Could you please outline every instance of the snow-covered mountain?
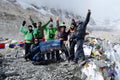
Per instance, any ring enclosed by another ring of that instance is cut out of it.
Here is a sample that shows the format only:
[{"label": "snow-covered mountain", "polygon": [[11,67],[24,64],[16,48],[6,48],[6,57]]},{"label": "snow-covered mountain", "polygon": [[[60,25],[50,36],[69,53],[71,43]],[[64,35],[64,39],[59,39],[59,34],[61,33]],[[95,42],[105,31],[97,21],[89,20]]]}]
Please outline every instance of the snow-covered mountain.
[{"label": "snow-covered mountain", "polygon": [[[1,0],[0,3],[0,27],[1,25],[0,30],[0,32],[1,36],[5,36],[10,38],[13,37],[11,38],[17,37],[17,39],[21,39],[21,37],[24,38],[21,35],[20,31],[19,33],[19,28],[23,20],[26,20],[27,22],[27,24],[31,24],[29,19],[29,15],[31,15],[36,22],[38,21],[42,21],[44,23],[48,21],[51,16],[54,20],[55,23],[55,17],[58,16],[60,17],[61,22],[64,21],[65,21],[68,27],[70,24],[70,20],[73,16],[76,20],[84,20],[85,18],[85,16],[83,17],[74,13],[75,12],[71,12],[63,9],[60,9],[56,7],[51,7],[44,5],[43,4],[44,1],[40,0]],[[104,31],[119,30],[119,25],[120,21],[119,19],[115,20],[107,19],[102,21],[100,20],[94,20],[94,18],[90,18],[92,19],[90,21],[87,29],[91,31],[101,31],[99,30]],[[14,37],[11,35],[16,34]],[[93,11],[92,13],[94,13]],[[16,33],[17,31],[17,35]]]},{"label": "snow-covered mountain", "polygon": [[[35,0],[33,3],[33,0],[27,1],[29,0],[1,0],[0,3],[0,27],[1,25],[0,29],[0,33],[1,35],[0,37],[5,36],[4,37],[21,39],[21,37],[22,37],[20,32],[19,31],[19,27],[20,27],[23,20],[26,20],[27,21],[27,25],[30,24],[31,24],[29,19],[29,15],[33,16],[31,17],[36,21],[34,22],[43,21],[41,22],[46,23],[49,19],[51,16],[54,20],[55,23],[56,17],[57,16],[59,16],[62,23],[62,21],[65,21],[67,26],[70,22],[70,18],[73,17],[77,19],[84,19],[84,18],[80,16],[70,12],[60,9],[54,8],[50,8],[47,6],[36,5],[38,4]],[[17,34],[15,35],[13,37],[13,34]]]},{"label": "snow-covered mountain", "polygon": [[63,9],[55,8],[52,7],[52,8],[48,6],[46,6],[42,4],[44,2],[40,0],[7,0],[5,1],[10,1],[12,3],[16,4],[25,9],[30,9],[28,8],[33,9],[45,15],[58,16],[66,18],[72,18],[79,19],[84,17],[80,17],[82,16],[76,14],[73,12],[68,11]]},{"label": "snow-covered mountain", "polygon": [[[79,15],[75,11],[71,12],[69,11],[71,10],[67,11],[66,6],[64,6],[66,7],[62,9],[58,9],[58,7],[51,8],[51,6],[47,4],[49,3],[44,3],[47,1],[37,0],[28,0],[30,1],[26,0],[16,0],[16,2],[20,4],[23,8],[33,8],[38,11],[44,14],[48,14],[52,15],[59,16],[67,18],[75,17],[73,18],[78,19],[84,20],[84,17],[83,17]],[[117,19],[113,19],[111,16],[111,18],[99,19],[95,19],[95,22],[94,20],[94,16],[93,19],[91,19],[90,25],[91,23],[93,27],[89,27],[95,29],[96,30],[100,30],[98,29],[103,30],[120,30],[119,26],[120,22],[119,19],[115,18]],[[48,5],[48,6],[44,6],[45,4]],[[95,14],[94,12],[91,13]],[[97,14],[96,15],[100,14],[99,13]],[[62,4],[64,5],[66,4]]]},{"label": "snow-covered mountain", "polygon": [[[19,31],[19,27],[20,27],[23,20],[26,20],[27,21],[27,25],[30,24],[31,24],[29,19],[29,15],[33,16],[31,17],[36,21],[34,22],[43,21],[41,22],[46,23],[49,19],[51,16],[54,20],[54,24],[55,24],[56,16],[59,16],[60,17],[60,21],[62,22],[64,21],[68,27],[70,26],[71,18],[73,18],[77,20],[75,21],[79,20],[84,21],[86,16],[83,17],[74,13],[75,12],[72,12],[62,9],[56,7],[52,7],[46,6],[42,4],[44,2],[41,0],[28,0],[30,1],[26,0],[1,0],[0,3],[0,15],[1,17],[0,22],[0,26],[3,26],[1,27],[0,28],[0,33],[2,38],[2,36],[6,37],[11,38],[23,39],[23,37]],[[94,19],[91,18],[90,22],[89,23],[90,25],[88,26],[92,25],[95,25],[95,23]],[[14,37],[11,35],[16,34]]]},{"label": "snow-covered mountain", "polygon": [[119,31],[120,29],[119,25],[120,27],[120,19],[106,19],[102,21],[96,20],[95,23],[96,21],[95,29],[100,30],[100,29],[103,30],[115,30]]},{"label": "snow-covered mountain", "polygon": [[[45,15],[58,16],[60,16],[62,18],[66,18],[71,19],[69,18],[73,17],[78,20],[80,20],[78,19],[84,20],[85,15],[84,17],[83,17],[79,15],[77,15],[79,14],[75,12],[77,11],[73,11],[71,12],[70,10],[66,9],[66,5],[65,7],[61,9],[61,7],[60,9],[58,4],[58,7],[53,7],[48,3],[46,2],[48,1],[36,0],[3,0],[5,1],[9,1],[20,6],[21,7],[25,9],[33,9],[38,12]],[[119,25],[120,23],[118,19],[111,19],[113,18],[107,19],[109,18],[103,19],[96,19],[94,20],[95,17],[93,15],[96,13],[92,12],[93,14],[90,23],[91,25],[92,23],[92,27],[90,24],[90,29],[91,28],[95,30],[120,30]],[[54,6],[56,5],[54,4],[53,4]],[[100,13],[96,14],[97,15]],[[56,1],[55,3],[57,3]],[[63,5],[65,5],[64,3]]]}]

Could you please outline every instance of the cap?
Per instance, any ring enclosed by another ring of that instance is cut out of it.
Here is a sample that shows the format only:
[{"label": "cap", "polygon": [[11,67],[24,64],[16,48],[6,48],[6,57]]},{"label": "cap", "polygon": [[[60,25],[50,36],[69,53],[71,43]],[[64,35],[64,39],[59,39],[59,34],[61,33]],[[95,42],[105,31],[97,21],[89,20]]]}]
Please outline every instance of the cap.
[{"label": "cap", "polygon": [[53,27],[53,23],[51,23],[50,22],[49,27]]},{"label": "cap", "polygon": [[64,24],[60,24],[60,28],[66,28],[66,25]]}]

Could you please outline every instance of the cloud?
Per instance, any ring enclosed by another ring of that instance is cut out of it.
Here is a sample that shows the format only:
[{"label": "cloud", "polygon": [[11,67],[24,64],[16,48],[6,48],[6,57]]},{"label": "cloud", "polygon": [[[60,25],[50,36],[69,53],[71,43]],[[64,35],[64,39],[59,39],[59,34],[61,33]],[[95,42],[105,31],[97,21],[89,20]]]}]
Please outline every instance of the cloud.
[{"label": "cloud", "polygon": [[91,9],[92,11],[92,17],[95,19],[99,20],[106,19],[106,18],[109,19],[113,19],[120,18],[120,10],[119,12],[120,8],[120,4],[119,6],[120,0],[17,0],[20,1],[26,2],[28,3],[32,3],[36,4],[40,6],[42,5],[50,7],[58,8],[62,8],[60,9],[71,11],[75,13],[80,15],[85,16],[87,12],[87,9]]},{"label": "cloud", "polygon": [[108,19],[112,18],[116,18],[120,17],[120,10],[119,12],[120,8],[120,4],[119,6],[120,0],[43,0],[43,4],[51,7],[55,7],[64,9],[69,10],[78,14],[84,15],[85,17],[87,10],[88,9],[90,8],[91,9],[93,14],[92,13],[93,18],[98,19],[103,19],[110,18]]}]

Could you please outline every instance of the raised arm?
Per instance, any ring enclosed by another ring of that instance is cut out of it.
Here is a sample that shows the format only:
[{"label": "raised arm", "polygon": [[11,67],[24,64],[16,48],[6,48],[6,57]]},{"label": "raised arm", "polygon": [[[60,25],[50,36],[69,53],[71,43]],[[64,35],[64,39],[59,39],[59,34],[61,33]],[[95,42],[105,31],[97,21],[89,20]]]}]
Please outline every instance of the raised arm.
[{"label": "raised arm", "polygon": [[76,27],[76,23],[74,18],[72,18],[71,23],[72,24]]},{"label": "raised arm", "polygon": [[23,21],[22,26],[20,28],[20,32],[24,33],[24,36],[27,32],[27,31],[24,27],[26,23],[26,21]]},{"label": "raised arm", "polygon": [[51,22],[53,22],[53,19],[51,17],[50,19],[47,23],[42,26],[43,28],[47,28],[45,27]]},{"label": "raised arm", "polygon": [[59,32],[60,30],[59,19],[59,17],[57,17],[56,20],[56,25]]},{"label": "raised arm", "polygon": [[34,24],[34,22],[31,16],[29,16],[29,18],[32,24]]},{"label": "raised arm", "polygon": [[35,29],[36,27],[37,29],[37,25],[34,21],[30,15],[29,18],[31,22]]},{"label": "raised arm", "polygon": [[86,26],[88,23],[90,19],[91,12],[92,11],[88,9],[87,17],[86,18],[84,22],[84,26]]}]

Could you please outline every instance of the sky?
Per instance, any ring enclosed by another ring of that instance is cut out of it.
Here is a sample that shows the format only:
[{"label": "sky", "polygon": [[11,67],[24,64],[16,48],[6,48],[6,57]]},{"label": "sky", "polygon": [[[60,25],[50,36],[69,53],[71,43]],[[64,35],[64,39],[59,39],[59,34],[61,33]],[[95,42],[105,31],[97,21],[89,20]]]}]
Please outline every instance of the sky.
[{"label": "sky", "polygon": [[51,6],[52,7],[56,7],[64,9],[69,10],[78,14],[85,16],[87,12],[87,9],[91,9],[93,18],[98,20],[99,19],[115,19],[120,18],[120,0],[43,0],[43,3],[42,4]]},{"label": "sky", "polygon": [[120,4],[119,6],[120,0],[18,0],[16,1],[21,1],[29,3],[33,3],[41,6],[42,5],[47,5],[45,6],[60,8],[66,10],[71,11],[77,14],[79,14],[83,16],[86,16],[88,8],[89,9],[91,9],[92,14],[92,18],[96,20],[100,20],[111,19],[109,20],[116,19],[120,19]]}]

